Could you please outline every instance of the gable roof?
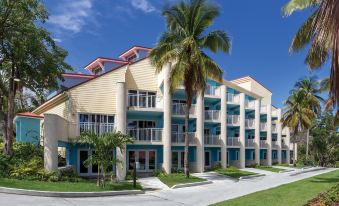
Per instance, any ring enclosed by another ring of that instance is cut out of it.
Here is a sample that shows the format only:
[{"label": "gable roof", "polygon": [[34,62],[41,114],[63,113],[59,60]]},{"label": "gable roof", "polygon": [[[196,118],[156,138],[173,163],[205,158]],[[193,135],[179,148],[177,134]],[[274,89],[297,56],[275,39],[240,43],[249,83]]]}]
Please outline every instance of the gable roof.
[{"label": "gable roof", "polygon": [[20,116],[34,118],[41,118],[39,119],[45,118],[43,116],[35,114],[36,113],[30,112],[25,112],[21,113],[17,113],[16,116]]},{"label": "gable roof", "polygon": [[233,83],[238,84],[246,83],[247,82],[254,81],[256,82],[271,93],[273,92],[270,90],[261,83],[252,77],[248,75],[248,76],[241,77],[230,81]]}]

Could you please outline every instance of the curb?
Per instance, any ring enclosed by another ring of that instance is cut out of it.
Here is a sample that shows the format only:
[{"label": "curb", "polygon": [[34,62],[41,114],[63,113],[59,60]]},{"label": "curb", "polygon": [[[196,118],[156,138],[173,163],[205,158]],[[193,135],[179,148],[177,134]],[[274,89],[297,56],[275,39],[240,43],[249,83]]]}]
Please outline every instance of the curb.
[{"label": "curb", "polygon": [[195,182],[191,183],[179,184],[172,186],[171,189],[175,189],[180,188],[190,187],[202,185],[211,184],[214,182],[210,181],[204,181],[202,182]]},{"label": "curb", "polygon": [[254,175],[244,176],[237,178],[240,180],[247,179],[251,179],[256,177],[267,176],[264,174],[256,174]]},{"label": "curb", "polygon": [[114,191],[94,192],[57,192],[45,191],[31,190],[19,189],[3,187],[0,187],[0,193],[14,194],[21,195],[37,196],[50,197],[65,197],[69,198],[86,197],[101,197],[108,196],[127,195],[144,194],[144,191],[140,190],[130,190]]},{"label": "curb", "polygon": [[295,170],[286,170],[282,171],[277,172],[279,173],[283,173],[292,172]]},{"label": "curb", "polygon": [[327,169],[324,167],[315,167],[317,168],[309,169],[305,170],[304,168],[303,170],[290,174],[290,176],[294,176],[305,173],[316,171]]}]

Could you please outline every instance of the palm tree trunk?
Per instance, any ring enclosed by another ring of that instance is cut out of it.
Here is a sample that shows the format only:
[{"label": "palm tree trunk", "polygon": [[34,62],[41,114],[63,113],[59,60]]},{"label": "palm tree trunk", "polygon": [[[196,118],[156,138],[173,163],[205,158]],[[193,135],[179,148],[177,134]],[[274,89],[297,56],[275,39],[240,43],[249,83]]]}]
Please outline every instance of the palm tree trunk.
[{"label": "palm tree trunk", "polygon": [[189,120],[189,113],[191,106],[191,102],[190,102],[187,97],[187,102],[185,110],[185,141],[184,158],[184,172],[187,178],[189,178],[190,175],[189,170],[189,138],[188,134]]},{"label": "palm tree trunk", "polygon": [[307,163],[308,161],[309,147],[309,129],[307,129],[306,134],[306,156],[305,157]]},{"label": "palm tree trunk", "polygon": [[296,166],[296,157],[295,159],[296,155],[295,156],[296,148],[296,144],[294,140],[293,145],[293,166]]},{"label": "palm tree trunk", "polygon": [[96,183],[99,188],[100,184],[100,164],[98,164],[98,168],[97,179],[97,183]]}]

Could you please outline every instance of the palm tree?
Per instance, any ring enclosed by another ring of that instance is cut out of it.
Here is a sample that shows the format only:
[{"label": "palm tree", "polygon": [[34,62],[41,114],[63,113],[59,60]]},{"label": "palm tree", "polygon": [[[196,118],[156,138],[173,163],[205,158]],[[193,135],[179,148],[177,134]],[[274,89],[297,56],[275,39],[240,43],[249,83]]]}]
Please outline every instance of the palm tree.
[{"label": "palm tree", "polygon": [[112,166],[112,165],[121,163],[114,157],[112,152],[113,148],[124,149],[126,144],[133,143],[133,139],[130,136],[122,134],[121,132],[114,132],[109,133],[97,134],[90,132],[82,132],[80,136],[78,137],[77,142],[84,144],[89,147],[95,149],[95,153],[94,153],[83,163],[87,166],[91,165],[95,165],[98,167],[97,182],[97,186],[101,186],[104,187],[105,185],[106,174]]},{"label": "palm tree", "polygon": [[284,14],[287,16],[291,15],[295,10],[302,10],[311,7],[313,10],[313,14],[305,21],[296,34],[293,40],[290,48],[290,52],[294,52],[299,51],[308,45],[311,44],[310,48],[306,57],[305,62],[311,69],[315,69],[320,68],[331,57],[331,66],[330,83],[329,96],[335,108],[339,106],[339,0],[290,0],[283,9]]},{"label": "palm tree", "polygon": [[[330,87],[330,78],[328,77],[321,80],[320,85],[320,91],[329,91]],[[324,106],[324,110],[327,112],[331,109],[333,109],[334,105],[334,101],[333,97],[329,97],[325,102]],[[334,125],[338,126],[339,124],[339,110],[336,111],[334,122]]]},{"label": "palm tree", "polygon": [[[305,107],[307,107],[313,111],[315,115],[320,115],[321,111],[321,109],[320,102],[324,102],[323,98],[319,95],[320,91],[319,86],[319,82],[314,75],[313,77],[308,77],[301,79],[298,81],[296,83],[293,90],[296,92],[296,91],[300,91],[304,101]],[[306,161],[308,160],[309,148],[309,133],[310,127],[306,127]],[[312,118],[312,122],[315,118],[315,116],[313,120]]]},{"label": "palm tree", "polygon": [[[170,75],[171,89],[172,93],[179,85],[182,81],[185,88],[186,98],[185,121],[185,128],[188,128],[189,114],[192,102],[194,96],[199,93],[203,95],[206,85],[207,79],[211,78],[221,82],[223,71],[204,51],[209,50],[214,53],[220,51],[227,53],[230,51],[230,41],[228,36],[223,30],[218,30],[207,32],[207,28],[212,25],[214,20],[219,14],[219,10],[218,6],[210,2],[203,0],[194,0],[186,1],[184,0],[163,9],[162,15],[165,17],[167,25],[167,31],[164,32],[156,46],[150,53],[150,58],[152,63],[156,68],[156,72],[160,72],[165,64],[171,62],[175,63],[171,69]],[[185,145],[184,170],[187,177],[189,177],[188,156],[189,139],[188,138],[188,129],[185,129]]]},{"label": "palm tree", "polygon": [[[303,92],[304,91],[299,90],[295,91],[292,91],[292,93],[289,97],[284,104],[285,105],[284,110],[281,121],[283,123],[283,127],[289,127],[292,134],[292,138],[294,151],[295,153],[295,148],[298,135],[303,131],[305,131],[305,129],[309,128],[312,123],[312,121],[315,117],[315,114],[313,110],[308,107],[307,102],[304,101],[305,96]],[[294,157],[293,159],[293,163],[295,166],[296,162],[296,160]]]}]

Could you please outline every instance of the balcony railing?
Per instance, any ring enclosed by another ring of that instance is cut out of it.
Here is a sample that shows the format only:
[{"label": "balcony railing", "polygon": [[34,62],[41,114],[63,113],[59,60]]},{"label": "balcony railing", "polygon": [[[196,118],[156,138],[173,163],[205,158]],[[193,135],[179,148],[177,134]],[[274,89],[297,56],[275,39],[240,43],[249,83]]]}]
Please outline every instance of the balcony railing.
[{"label": "balcony railing", "polygon": [[260,108],[260,113],[266,114],[267,112],[267,106],[266,105],[262,105]]},{"label": "balcony railing", "polygon": [[277,126],[273,124],[271,128],[272,132],[273,133],[277,133]]},{"label": "balcony railing", "polygon": [[240,146],[240,142],[238,137],[228,137],[227,140],[227,146]]},{"label": "balcony railing", "polygon": [[127,129],[127,134],[131,135],[137,141],[156,142],[161,142],[162,138],[162,133],[163,129],[161,128],[129,128],[131,129]]},{"label": "balcony railing", "polygon": [[238,104],[239,104],[240,100],[240,96],[236,94],[228,93],[227,94],[227,103]]},{"label": "balcony railing", "polygon": [[[172,143],[185,143],[185,133],[173,132],[172,131],[171,138]],[[194,142],[195,144],[195,132],[188,132],[189,143],[193,144]]]},{"label": "balcony railing", "polygon": [[[185,115],[185,111],[186,111],[187,104],[183,103],[174,103],[172,106],[172,114],[175,115]],[[192,104],[190,110],[190,114],[194,114],[195,110],[195,106],[196,105]]]},{"label": "balcony railing", "polygon": [[233,126],[238,126],[240,121],[240,116],[238,115],[228,115],[227,118],[227,124]]},{"label": "balcony railing", "polygon": [[276,110],[272,110],[271,114],[272,114],[273,117],[277,117],[278,111]]},{"label": "balcony railing", "polygon": [[205,110],[205,120],[220,121],[220,110]]},{"label": "balcony railing", "polygon": [[255,101],[251,101],[247,100],[249,101],[245,101],[245,108],[248,109],[254,109],[255,107]]},{"label": "balcony railing", "polygon": [[205,89],[205,95],[216,96],[220,96],[220,87],[218,86],[207,85]]},{"label": "balcony railing", "polygon": [[272,148],[277,149],[279,148],[278,141],[276,140],[272,140]]},{"label": "balcony railing", "polygon": [[156,95],[140,94],[128,94],[128,106],[130,107],[147,108],[155,108],[156,106],[156,100],[157,96]]},{"label": "balcony railing", "polygon": [[260,147],[263,148],[267,148],[268,147],[268,143],[267,140],[260,140]]},{"label": "balcony railing", "polygon": [[260,123],[260,131],[267,131],[267,123],[266,122],[264,123]]},{"label": "balcony railing", "polygon": [[255,120],[253,119],[245,119],[245,125],[246,129],[254,129],[255,127]]},{"label": "balcony railing", "polygon": [[220,139],[220,135],[205,135],[204,138],[204,144],[209,145],[220,145],[221,141]]},{"label": "balcony railing", "polygon": [[254,139],[246,139],[245,142],[245,146],[248,147],[254,147],[254,142],[255,144]]},{"label": "balcony railing", "polygon": [[106,123],[88,122],[80,122],[78,126],[79,130],[79,133],[83,132],[87,132],[92,133],[99,135],[105,133],[109,133],[113,132],[115,128],[114,123]]}]

